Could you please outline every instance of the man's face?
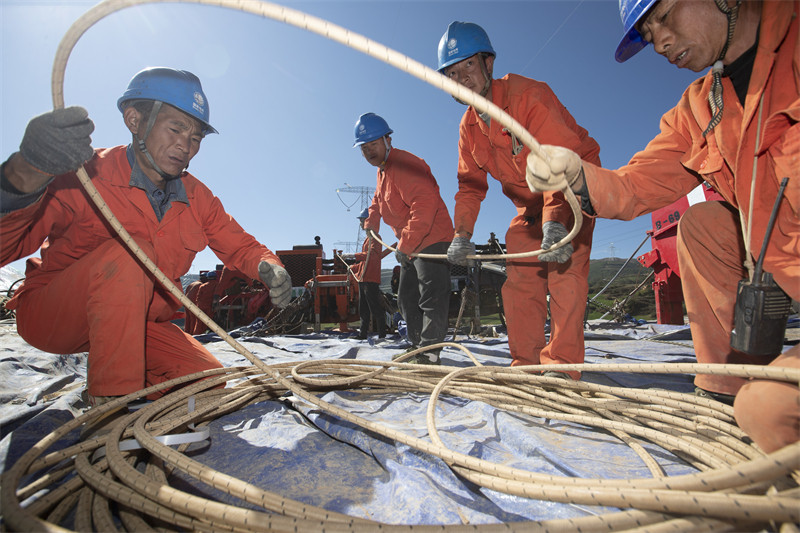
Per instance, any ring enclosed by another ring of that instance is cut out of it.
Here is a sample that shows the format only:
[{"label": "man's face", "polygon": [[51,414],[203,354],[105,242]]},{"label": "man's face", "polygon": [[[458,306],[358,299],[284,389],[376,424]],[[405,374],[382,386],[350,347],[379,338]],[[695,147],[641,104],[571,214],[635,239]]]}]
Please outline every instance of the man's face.
[{"label": "man's face", "polygon": [[714,63],[723,49],[727,39],[727,18],[716,6],[713,0],[660,0],[636,26],[645,41],[652,43],[657,53],[662,55],[679,68],[685,68],[697,72],[703,71]]},{"label": "man's face", "polygon": [[468,58],[449,66],[444,69],[443,74],[450,79],[480,94],[485,88],[487,81],[486,77],[480,63],[482,60],[486,62],[486,72],[491,73],[494,58],[490,55],[486,55],[485,60],[479,53]]},{"label": "man's face", "polygon": [[[188,166],[190,161],[198,153],[203,136],[203,126],[198,120],[172,106],[164,104],[158,114],[154,125],[146,140],[147,148],[156,163],[165,173],[173,176],[178,175]],[[140,131],[141,135],[145,131]]]},{"label": "man's face", "polygon": [[387,149],[383,137],[380,138],[361,145],[361,150],[364,157],[371,165],[378,167],[386,160],[386,153]]}]

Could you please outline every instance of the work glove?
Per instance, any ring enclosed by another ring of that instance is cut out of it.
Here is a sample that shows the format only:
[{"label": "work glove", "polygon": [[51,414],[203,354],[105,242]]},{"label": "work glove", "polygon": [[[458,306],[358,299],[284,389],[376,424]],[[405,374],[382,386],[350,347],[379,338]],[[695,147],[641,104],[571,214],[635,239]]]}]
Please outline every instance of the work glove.
[{"label": "work glove", "polygon": [[95,126],[88,116],[88,112],[82,107],[74,106],[48,112],[33,118],[28,124],[20,146],[20,153],[25,160],[41,172],[52,175],[58,175],[78,169],[82,164],[92,158],[91,136]]},{"label": "work glove", "polygon": [[469,238],[461,236],[455,236],[447,251],[447,255],[448,261],[452,264],[464,266],[472,266],[476,263],[474,259],[467,259],[467,255],[476,255],[476,248],[474,243],[469,240]]},{"label": "work glove", "polygon": [[[544,250],[548,250],[556,243],[560,241],[568,235],[568,231],[561,223],[553,221],[548,221],[543,223],[543,237],[541,247]],[[543,253],[538,256],[541,261],[548,262],[564,263],[568,261],[574,250],[572,243],[568,243],[563,246],[550,252]]]},{"label": "work glove", "polygon": [[404,267],[410,267],[412,264],[411,260],[408,255],[398,249],[395,252],[395,257],[398,263]]},{"label": "work glove", "polygon": [[291,279],[287,271],[282,267],[278,265],[264,261],[260,261],[258,268],[259,276],[261,280],[270,290],[270,297],[273,304],[279,308],[284,308],[289,304],[291,297]]},{"label": "work glove", "polygon": [[561,146],[541,145],[539,151],[531,151],[527,158],[526,175],[526,180],[531,191],[536,192],[559,190],[563,188],[566,183],[574,192],[578,192],[583,184],[583,168],[581,159],[575,152]]}]

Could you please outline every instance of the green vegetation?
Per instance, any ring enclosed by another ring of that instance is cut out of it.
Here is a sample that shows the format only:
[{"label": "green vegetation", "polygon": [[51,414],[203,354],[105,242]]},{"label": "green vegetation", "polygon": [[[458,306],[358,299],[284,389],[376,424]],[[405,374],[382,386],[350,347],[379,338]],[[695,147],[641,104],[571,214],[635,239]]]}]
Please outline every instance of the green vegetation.
[{"label": "green vegetation", "polygon": [[[655,295],[652,286],[652,270],[644,267],[633,258],[608,287],[589,307],[588,319],[598,319],[616,305],[625,313],[637,319],[656,321]],[[623,258],[606,258],[591,261],[588,279],[590,301],[616,275],[625,262]],[[381,291],[390,292],[391,270],[383,269]],[[485,324],[500,323],[499,316],[493,312],[481,317],[481,322]],[[610,313],[604,317],[610,321],[614,320],[614,314]]]},{"label": "green vegetation", "polygon": [[[652,287],[653,278],[647,279],[652,270],[644,267],[633,258],[604,292],[589,307],[589,319],[599,318],[617,303],[625,302],[621,309],[635,318],[653,321],[656,317],[655,296]],[[590,301],[615,276],[626,260],[619,258],[591,260],[589,276],[589,297]],[[606,319],[613,320],[613,314],[609,314]],[[644,283],[637,291],[636,289],[643,281]]]}]

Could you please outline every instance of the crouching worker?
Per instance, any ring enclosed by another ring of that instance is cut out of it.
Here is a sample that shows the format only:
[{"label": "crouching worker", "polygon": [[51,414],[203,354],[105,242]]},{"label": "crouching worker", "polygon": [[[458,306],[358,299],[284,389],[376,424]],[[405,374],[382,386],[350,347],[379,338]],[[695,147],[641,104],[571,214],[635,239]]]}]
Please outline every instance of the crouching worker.
[{"label": "crouching worker", "polygon": [[248,233],[225,211],[219,199],[186,169],[207,133],[218,133],[209,123],[209,105],[198,78],[189,72],[160,67],[145,69],[134,76],[117,104],[133,140],[129,145],[93,150],[90,137],[94,127],[85,109],[76,106],[49,112],[30,120],[19,150],[3,163],[0,174],[0,265],[28,256],[41,247],[41,257],[28,259],[25,280],[7,306],[16,311],[18,332],[25,341],[41,350],[54,353],[88,352],[87,386],[90,404],[98,405],[149,386],[222,365],[209,351],[169,320],[181,304],[160,286],[109,226],[85,192],[74,171],[83,164],[99,193],[137,244],[177,287],[198,253],[209,245],[223,263],[261,280],[270,288],[273,304],[281,308],[289,302],[292,282],[277,256]]},{"label": "crouching worker", "polygon": [[[759,337],[759,346],[748,346],[735,330],[739,281],[752,279],[752,265],[763,259],[763,270],[773,276],[777,295],[784,293],[764,315],[781,316],[781,307],[788,313],[790,299],[800,300],[800,201],[800,75],[800,1],[749,2],[708,0],[690,2],[623,0],[619,5],[626,32],[615,54],[618,61],[622,62],[652,42],[654,50],[679,67],[697,72],[713,68],[687,88],[677,105],[661,118],[661,132],[626,165],[614,171],[581,160],[578,154],[559,146],[542,146],[540,153],[528,157],[527,184],[538,191],[557,188],[566,181],[582,199],[584,211],[602,217],[628,220],[672,203],[707,181],[726,201],[693,204],[679,220],[677,247],[683,293],[698,363],[755,364],[800,368],[800,346],[794,346],[781,355],[783,334],[775,347]],[[767,453],[800,440],[800,391],[796,383],[784,383],[702,373],[695,378],[698,394],[734,404],[736,421]],[[766,240],[766,228],[777,199],[775,230]],[[789,180],[784,194],[779,187],[784,178]]]}]

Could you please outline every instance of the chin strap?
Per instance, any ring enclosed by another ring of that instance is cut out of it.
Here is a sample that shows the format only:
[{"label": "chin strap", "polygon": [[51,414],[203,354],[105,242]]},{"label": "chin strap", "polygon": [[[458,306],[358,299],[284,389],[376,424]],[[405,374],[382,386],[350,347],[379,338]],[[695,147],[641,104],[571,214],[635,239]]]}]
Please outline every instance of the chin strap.
[{"label": "chin strap", "polygon": [[704,138],[721,122],[723,109],[722,86],[721,77],[724,66],[722,61],[726,54],[734,33],[738,15],[739,8],[741,4],[741,0],[737,1],[733,8],[729,7],[726,0],[715,0],[717,7],[726,15],[728,22],[728,33],[726,42],[717,60],[712,67],[712,85],[708,97],[709,104],[711,109],[712,117],[708,125],[702,134]]},{"label": "chin strap", "polygon": [[382,137],[385,147],[385,155],[384,160],[381,165],[384,165],[388,159],[390,151],[391,151],[391,147],[388,142],[386,138],[386,136]]}]

